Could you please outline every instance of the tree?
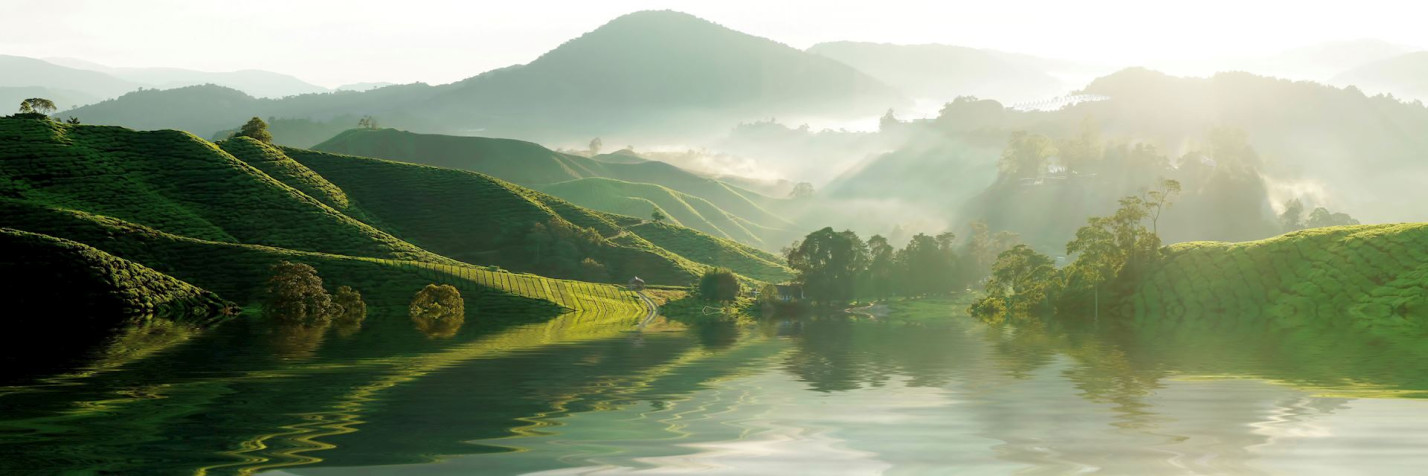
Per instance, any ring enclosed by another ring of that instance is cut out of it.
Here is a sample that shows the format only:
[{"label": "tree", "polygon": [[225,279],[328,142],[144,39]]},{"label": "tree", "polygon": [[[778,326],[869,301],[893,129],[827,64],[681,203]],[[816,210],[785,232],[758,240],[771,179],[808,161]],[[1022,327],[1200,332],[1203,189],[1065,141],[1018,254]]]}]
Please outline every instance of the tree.
[{"label": "tree", "polygon": [[787,249],[785,254],[788,264],[796,273],[796,281],[803,284],[806,297],[827,303],[844,302],[854,297],[858,279],[866,269],[868,258],[868,246],[851,231],[836,232],[831,228],[825,228],[811,233]]},{"label": "tree", "polygon": [[1162,178],[1159,183],[1159,187],[1146,192],[1144,202],[1152,221],[1152,233],[1158,237],[1158,220],[1164,209],[1169,207],[1181,191],[1181,185],[1177,180],[1166,179]]},{"label": "tree", "polygon": [[454,336],[463,324],[465,315],[464,302],[459,291],[451,285],[428,284],[416,294],[409,307],[410,317],[417,329],[430,337],[443,338]]},{"label": "tree", "polygon": [[21,101],[19,108],[19,112],[23,114],[36,114],[47,115],[57,110],[56,106],[51,100],[43,98],[31,98]]},{"label": "tree", "polygon": [[1032,178],[1038,176],[1042,171],[1047,158],[1055,155],[1056,151],[1051,139],[1038,134],[1031,134],[1024,131],[1017,131],[1012,133],[1007,146],[998,162],[998,169],[1002,178]]},{"label": "tree", "polygon": [[1279,219],[1282,231],[1287,233],[1305,228],[1303,213],[1305,208],[1303,202],[1296,198],[1285,202],[1284,206],[1285,210],[1280,214]]},{"label": "tree", "polygon": [[267,128],[267,123],[258,117],[254,117],[245,123],[235,135],[235,137],[248,137],[264,143],[271,143],[273,139]]},{"label": "tree", "polygon": [[79,119],[75,116],[71,116],[65,121],[69,124],[74,125],[78,125],[81,123]]},{"label": "tree", "polygon": [[591,139],[588,149],[591,157],[598,155],[603,145],[602,139],[598,137]]},{"label": "tree", "polygon": [[867,243],[869,250],[869,264],[863,282],[866,283],[869,294],[873,297],[880,300],[889,298],[892,293],[892,283],[898,278],[895,257],[895,250],[886,238],[880,235],[874,235],[868,239]]},{"label": "tree", "polygon": [[697,287],[699,296],[707,300],[725,302],[737,300],[740,293],[740,285],[735,274],[727,268],[712,268],[707,270],[702,274]]},{"label": "tree", "polygon": [[953,290],[954,268],[952,246],[954,235],[947,233],[935,237],[920,233],[913,237],[905,248],[898,253],[899,269],[903,291],[909,294],[919,295],[944,293]]},{"label": "tree", "polygon": [[1307,228],[1317,228],[1334,226],[1355,225],[1361,224],[1359,221],[1344,213],[1333,213],[1323,207],[1316,207],[1310,214],[1306,223]]},{"label": "tree", "polygon": [[380,128],[377,121],[373,116],[367,115],[358,120],[358,127],[364,129],[373,130]]},{"label": "tree", "polygon": [[798,182],[789,193],[789,198],[799,199],[806,198],[813,196],[815,190],[812,184],[807,182]]},{"label": "tree", "polygon": [[592,258],[586,257],[580,262],[579,277],[580,280],[590,282],[610,282],[610,274],[605,266]]},{"label": "tree", "polygon": [[992,272],[985,287],[985,296],[972,305],[969,312],[987,322],[1006,322],[1026,319],[1037,310],[1046,308],[1050,297],[1055,291],[1059,280],[1057,271],[1051,259],[1025,245],[1017,245],[999,255],[992,268]]},{"label": "tree", "polygon": [[652,212],[651,216],[651,220],[657,223],[664,223],[668,218],[666,214],[659,208],[655,207]]},{"label": "tree", "polygon": [[311,326],[325,324],[329,319],[333,301],[323,286],[323,282],[314,268],[306,264],[284,261],[270,267],[273,273],[267,283],[264,311],[270,317],[284,323]]},{"label": "tree", "polygon": [[332,296],[332,308],[331,317],[333,321],[347,325],[359,325],[366,319],[367,307],[359,292],[352,288],[344,285],[337,288]]}]

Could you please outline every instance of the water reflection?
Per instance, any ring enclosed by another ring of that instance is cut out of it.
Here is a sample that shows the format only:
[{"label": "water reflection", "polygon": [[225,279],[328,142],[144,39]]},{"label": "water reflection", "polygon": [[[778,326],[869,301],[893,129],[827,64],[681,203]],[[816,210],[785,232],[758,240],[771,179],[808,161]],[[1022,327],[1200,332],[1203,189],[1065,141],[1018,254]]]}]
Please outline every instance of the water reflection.
[{"label": "water reflection", "polygon": [[531,324],[508,325],[520,316],[484,316],[440,341],[415,332],[409,309],[379,311],[357,328],[285,329],[241,321],[111,372],[0,391],[0,474],[26,470],[146,473],[165,467],[173,472],[345,474],[358,467],[373,474],[578,472],[841,473],[1185,473],[1304,472],[1367,468],[1389,473],[1428,463],[1428,407],[1423,400],[1368,398],[1423,395],[1428,374],[1419,341],[1336,331],[1278,331],[1251,324],[1218,327],[1146,329],[1117,335],[1044,326],[988,327],[964,318],[909,320],[837,316],[694,324],[684,331],[632,333],[639,316],[569,315]]}]

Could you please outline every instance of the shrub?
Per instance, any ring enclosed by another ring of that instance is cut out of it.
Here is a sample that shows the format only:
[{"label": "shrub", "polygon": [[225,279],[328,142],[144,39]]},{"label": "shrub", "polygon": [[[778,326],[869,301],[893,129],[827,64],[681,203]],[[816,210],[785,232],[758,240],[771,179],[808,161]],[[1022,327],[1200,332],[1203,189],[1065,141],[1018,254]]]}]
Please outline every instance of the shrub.
[{"label": "shrub", "polygon": [[458,289],[450,285],[429,284],[417,293],[410,305],[410,316],[417,329],[430,337],[438,337],[442,338],[454,336],[464,322],[464,303]]},{"label": "shrub", "polygon": [[716,301],[732,301],[738,298],[740,291],[740,286],[736,276],[732,271],[726,268],[711,268],[702,275],[698,284],[698,294],[705,299]]},{"label": "shrub", "polygon": [[359,324],[365,320],[367,308],[359,292],[352,288],[344,285],[337,288],[333,295],[331,316],[332,320],[345,325]]},{"label": "shrub", "polygon": [[268,281],[266,303],[264,310],[267,315],[283,323],[306,325],[319,325],[327,322],[332,308],[332,298],[323,287],[322,281],[313,267],[306,264],[283,261],[271,267],[273,274]]}]

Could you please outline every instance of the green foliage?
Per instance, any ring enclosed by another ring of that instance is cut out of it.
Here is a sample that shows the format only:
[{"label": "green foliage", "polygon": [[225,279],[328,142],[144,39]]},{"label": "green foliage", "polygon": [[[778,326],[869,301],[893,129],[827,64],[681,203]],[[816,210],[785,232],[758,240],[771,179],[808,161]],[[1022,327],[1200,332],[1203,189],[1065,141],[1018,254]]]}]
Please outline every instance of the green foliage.
[{"label": "green foliage", "polygon": [[858,280],[866,268],[869,250],[866,244],[851,231],[836,232],[831,228],[825,228],[811,233],[787,249],[785,255],[789,266],[796,274],[796,281],[803,284],[807,297],[812,300],[830,304],[842,303],[854,298]]},{"label": "green foliage", "polygon": [[1291,199],[1284,204],[1285,209],[1279,216],[1280,224],[1284,232],[1290,232],[1308,228],[1319,228],[1336,226],[1359,225],[1359,221],[1344,213],[1334,213],[1323,207],[1316,207],[1306,218],[1304,214],[1305,206],[1299,199]]},{"label": "green foliage", "polygon": [[14,369],[45,366],[81,355],[117,338],[129,329],[148,324],[164,323],[185,327],[203,327],[220,322],[233,312],[234,306],[212,293],[147,267],[78,242],[10,228],[0,228],[0,272],[11,278],[0,290],[0,298],[6,305],[5,331],[0,333],[0,362],[23,365]]},{"label": "green foliage", "polygon": [[1000,254],[992,269],[992,273],[986,284],[984,297],[973,304],[969,310],[971,314],[989,322],[1011,322],[1024,321],[1049,308],[1051,296],[1056,292],[1059,284],[1058,272],[1050,258],[1033,250],[1025,245],[1018,245]]},{"label": "green foliage", "polygon": [[1034,134],[1030,134],[1024,131],[1018,131],[1012,133],[1007,146],[998,162],[998,169],[1002,177],[1008,179],[1015,179],[1034,178],[1045,172],[1046,159],[1056,154],[1056,149],[1053,141],[1045,136]]},{"label": "green foliage", "polygon": [[647,216],[651,209],[656,209],[664,215],[667,222],[697,230],[718,237],[758,246],[764,243],[760,235],[768,231],[717,206],[707,200],[662,186],[648,183],[637,183],[605,178],[584,178],[540,187],[541,190],[581,206],[601,211],[637,217]]},{"label": "green foliage", "polygon": [[358,127],[364,129],[374,130],[375,129],[379,129],[379,125],[376,119],[369,115],[367,116],[363,116],[358,122]]},{"label": "green foliage", "polygon": [[323,282],[313,267],[305,264],[283,261],[272,266],[272,275],[267,282],[264,312],[268,317],[282,323],[307,326],[325,325],[329,321],[334,310],[332,298],[323,286]]},{"label": "green foliage", "polygon": [[446,338],[454,336],[465,321],[465,306],[459,290],[449,285],[428,284],[414,296],[409,306],[410,317],[418,330],[432,338]]},{"label": "green foliage", "polygon": [[953,246],[954,236],[950,233],[944,233],[935,237],[919,233],[913,237],[905,248],[896,253],[895,260],[897,267],[896,275],[900,290],[907,295],[924,295],[943,294],[953,290],[958,276],[956,268],[958,264]]},{"label": "green foliage", "polygon": [[713,268],[706,271],[700,278],[696,287],[699,296],[707,300],[727,302],[736,300],[740,294],[740,284],[733,271],[723,268]]},{"label": "green foliage", "polygon": [[19,106],[19,113],[24,114],[40,114],[47,115],[57,110],[56,106],[51,100],[43,98],[30,98],[22,101]]},{"label": "green foliage", "polygon": [[234,137],[246,137],[251,138],[260,142],[270,144],[273,139],[266,122],[257,117],[253,117],[241,127]]},{"label": "green foliage", "polygon": [[656,223],[664,223],[668,218],[666,214],[659,208],[655,207],[652,212],[650,216],[651,220]]},{"label": "green foliage", "polygon": [[365,320],[367,312],[367,305],[358,291],[349,286],[339,286],[332,294],[332,302],[333,308],[331,320],[341,325],[359,325]]},{"label": "green foliage", "polygon": [[755,248],[698,232],[687,228],[667,224],[643,223],[627,228],[630,232],[654,245],[696,262],[714,266],[728,268],[744,276],[761,281],[776,282],[784,281],[792,277],[792,271],[782,264],[779,258],[771,254]]}]

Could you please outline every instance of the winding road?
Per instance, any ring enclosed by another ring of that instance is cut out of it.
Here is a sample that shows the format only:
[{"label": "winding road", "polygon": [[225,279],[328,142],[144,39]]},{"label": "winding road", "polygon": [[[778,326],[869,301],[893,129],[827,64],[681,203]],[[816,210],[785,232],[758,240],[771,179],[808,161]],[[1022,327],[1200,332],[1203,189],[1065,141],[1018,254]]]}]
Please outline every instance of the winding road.
[{"label": "winding road", "polygon": [[649,310],[647,316],[642,320],[638,326],[641,330],[658,316],[659,312],[659,306],[642,291],[644,290],[635,290],[635,292],[640,299],[645,303]]}]

